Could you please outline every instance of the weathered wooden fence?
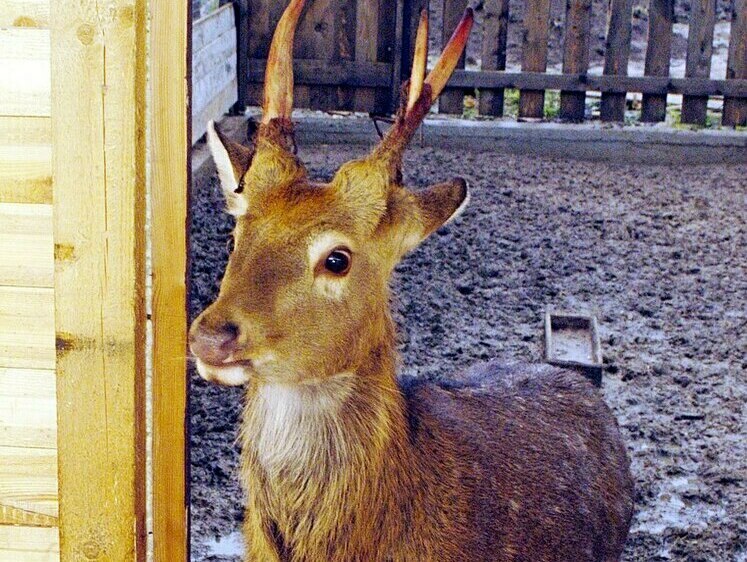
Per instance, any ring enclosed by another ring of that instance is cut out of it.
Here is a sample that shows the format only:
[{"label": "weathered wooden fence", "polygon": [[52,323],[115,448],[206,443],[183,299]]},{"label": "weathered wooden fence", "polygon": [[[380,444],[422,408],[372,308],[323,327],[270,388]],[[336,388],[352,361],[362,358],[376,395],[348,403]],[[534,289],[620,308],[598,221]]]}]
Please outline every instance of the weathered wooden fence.
[{"label": "weathered wooden fence", "polygon": [[[519,118],[544,118],[545,91],[560,90],[559,118],[570,121],[584,120],[587,91],[601,92],[600,118],[604,121],[623,121],[625,114],[627,92],[642,93],[641,121],[656,122],[666,119],[666,94],[682,94],[681,118],[684,123],[705,124],[708,97],[723,97],[723,125],[747,125],[747,0],[733,0],[731,31],[726,77],[710,79],[716,0],[692,0],[685,78],[672,78],[669,74],[675,0],[649,0],[649,33],[644,76],[627,76],[631,39],[632,0],[609,0],[603,74],[589,74],[591,0],[567,0],[561,73],[547,73],[550,0],[526,0],[522,23],[510,23],[509,0],[485,0],[483,10],[481,70],[464,70],[463,60],[440,100],[439,111],[443,113],[462,113],[464,94],[479,91],[479,111],[482,115],[503,116],[505,89],[519,89]],[[316,0],[310,4],[298,30],[295,49],[296,106],[320,109],[354,110],[380,113],[394,110],[400,82],[407,78],[419,11],[430,6],[428,0]],[[239,105],[259,104],[266,57],[273,29],[286,3],[269,0],[238,0]],[[510,25],[523,25],[520,72],[506,72],[507,33]],[[443,2],[443,38],[449,37],[466,4],[466,0],[433,0]]]}]

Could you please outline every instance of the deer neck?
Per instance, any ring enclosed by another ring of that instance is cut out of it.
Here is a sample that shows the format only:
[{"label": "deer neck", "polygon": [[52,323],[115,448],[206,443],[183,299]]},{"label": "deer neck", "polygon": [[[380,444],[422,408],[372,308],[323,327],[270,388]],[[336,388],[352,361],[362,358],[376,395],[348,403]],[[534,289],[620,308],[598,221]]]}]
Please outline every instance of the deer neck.
[{"label": "deer neck", "polygon": [[[306,494],[322,494],[331,489],[330,482],[334,482],[348,494],[358,495],[364,491],[351,489],[373,479],[360,478],[364,472],[381,475],[381,468],[395,455],[399,460],[408,455],[407,418],[404,401],[396,381],[396,352],[393,324],[386,313],[387,328],[361,352],[356,366],[346,371],[307,383],[285,384],[258,384],[249,389],[242,430],[245,468],[257,472],[277,496],[291,498],[298,505],[300,489]],[[396,476],[389,469],[384,474]],[[308,483],[319,482],[318,488]]]}]

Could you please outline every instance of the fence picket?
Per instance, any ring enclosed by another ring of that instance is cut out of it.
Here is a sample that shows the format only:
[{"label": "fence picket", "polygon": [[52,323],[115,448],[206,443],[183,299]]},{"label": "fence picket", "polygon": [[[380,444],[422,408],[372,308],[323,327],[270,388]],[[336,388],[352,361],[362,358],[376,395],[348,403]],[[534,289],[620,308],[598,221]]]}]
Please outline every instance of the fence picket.
[{"label": "fence picket", "polygon": [[[710,74],[712,51],[713,36],[715,21],[716,0],[692,0],[691,5],[686,64],[686,77],[693,77],[708,78]],[[705,125],[706,119],[708,96],[684,96],[682,106],[681,119],[682,123]]]},{"label": "fence picket", "polygon": [[[482,70],[505,70],[506,64],[506,53],[509,10],[509,0],[486,0],[484,5],[483,22],[482,55]],[[481,90],[479,97],[479,113],[483,115],[502,116],[504,103],[504,88],[492,90]]]},{"label": "fence picket", "polygon": [[[459,22],[463,14],[466,4],[465,0],[443,0],[443,11],[442,46],[445,46]],[[462,114],[463,110],[464,94],[464,90],[450,88],[446,88],[440,97],[439,104],[439,113]],[[465,57],[464,52],[458,61],[457,68],[464,68],[465,64]]]},{"label": "fence picket", "polygon": [[[645,63],[645,76],[669,76],[673,24],[674,16],[674,0],[649,0],[649,17],[648,38]],[[645,122],[660,122],[666,119],[667,96],[656,94],[643,94],[641,120]]]},{"label": "fence picket", "polygon": [[[747,0],[733,0],[733,9],[731,21],[731,32],[728,57],[726,79],[747,79]],[[726,126],[747,126],[747,97],[738,98],[726,96],[724,100],[722,124]]]},{"label": "fence picket", "polygon": [[[610,0],[606,41],[605,60],[603,75],[627,76],[627,69],[629,58],[631,35],[632,0]],[[623,121],[626,107],[626,97],[627,91],[609,92],[602,94],[600,114],[602,121]]]},{"label": "fence picket", "polygon": [[[571,74],[586,74],[589,63],[589,52],[590,18],[592,6],[592,0],[567,0],[566,9],[566,17],[563,60],[563,72]],[[559,115],[561,119],[578,122],[583,121],[585,112],[585,92],[561,91],[560,100],[560,111]]]},{"label": "fence picket", "polygon": [[[545,72],[547,64],[548,39],[550,8],[550,0],[526,0],[524,16],[524,29],[522,45],[522,72]],[[521,90],[519,104],[519,118],[542,118],[544,114],[544,90]]]}]

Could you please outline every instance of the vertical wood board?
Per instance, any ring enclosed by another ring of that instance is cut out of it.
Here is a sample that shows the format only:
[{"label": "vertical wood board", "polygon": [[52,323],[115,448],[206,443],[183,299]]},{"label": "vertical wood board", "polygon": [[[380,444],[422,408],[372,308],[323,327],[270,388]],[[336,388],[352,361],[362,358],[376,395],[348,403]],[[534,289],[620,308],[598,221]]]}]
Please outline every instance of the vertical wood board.
[{"label": "vertical wood board", "polygon": [[[524,16],[524,29],[522,45],[522,71],[531,72],[545,72],[547,64],[548,37],[550,10],[550,0],[526,0]],[[544,118],[544,90],[521,90],[519,104],[519,117],[537,119]]]},{"label": "vertical wood board", "polygon": [[186,3],[172,4],[170,0],[153,0],[150,34],[151,95],[152,105],[150,128],[151,142],[151,217],[153,354],[152,393],[153,398],[152,483],[153,556],[155,562],[189,561],[188,430],[187,405],[188,379],[186,374],[187,288],[188,215],[190,176],[190,146],[191,26],[190,13]]},{"label": "vertical wood board", "polygon": [[[605,61],[603,71],[604,75],[627,76],[631,37],[632,0],[610,0],[605,47]],[[602,92],[600,113],[602,121],[623,121],[626,107],[626,92]]]},{"label": "vertical wood board", "polygon": [[[648,37],[645,62],[645,76],[669,76],[674,15],[674,0],[649,0],[649,16]],[[641,121],[646,122],[660,122],[666,119],[667,94],[661,95],[643,94]]]},{"label": "vertical wood board", "polygon": [[[747,79],[747,0],[733,0],[733,7],[731,21],[731,32],[727,64],[726,79]],[[747,126],[747,99],[731,98],[727,96],[724,100],[722,125],[729,126]]]},{"label": "vertical wood board", "polygon": [[141,561],[145,558],[144,438],[145,320],[144,298],[145,138],[145,0],[104,0],[97,3],[57,0],[51,5],[52,107],[52,133],[54,152],[55,321],[56,327],[61,559],[76,560],[82,551],[89,560]]},{"label": "vertical wood board", "polygon": [[[566,15],[563,60],[563,72],[569,74],[586,74],[589,63],[590,18],[592,7],[592,0],[566,0]],[[585,112],[585,92],[577,92],[561,91],[560,98],[560,119],[579,122],[584,120]]]},{"label": "vertical wood board", "polygon": [[[505,70],[506,61],[507,36],[509,17],[509,0],[486,0],[484,5],[483,22],[482,55],[482,70]],[[502,116],[504,107],[504,88],[493,90],[480,90],[479,113],[483,115]]]},{"label": "vertical wood board", "polygon": [[[691,5],[685,75],[687,77],[708,78],[710,74],[712,53],[713,53],[713,37],[715,21],[716,0],[692,0]],[[706,121],[708,96],[691,96],[687,95],[683,97],[681,116],[682,123],[705,125]]]},{"label": "vertical wood board", "polygon": [[[441,49],[446,45],[462,17],[466,5],[464,0],[442,0],[443,4],[442,44]],[[446,87],[439,98],[438,107],[439,113],[445,113],[461,115],[463,112],[465,91],[461,89],[447,88]],[[458,62],[456,68],[463,69],[465,65],[465,53],[463,53]]]}]

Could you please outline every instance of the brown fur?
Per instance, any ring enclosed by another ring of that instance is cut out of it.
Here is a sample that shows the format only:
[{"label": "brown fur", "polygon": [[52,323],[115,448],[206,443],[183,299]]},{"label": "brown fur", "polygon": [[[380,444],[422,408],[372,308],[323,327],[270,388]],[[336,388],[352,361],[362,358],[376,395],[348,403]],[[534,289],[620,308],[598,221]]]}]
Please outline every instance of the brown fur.
[{"label": "brown fur", "polygon": [[[194,321],[190,335],[202,377],[224,383],[248,385],[242,425],[242,479],[248,498],[244,528],[249,562],[412,562],[503,561],[612,562],[620,557],[631,519],[633,496],[628,459],[614,418],[596,391],[578,374],[544,366],[485,364],[449,379],[449,383],[397,379],[395,332],[389,309],[389,277],[398,261],[462,207],[468,194],[465,182],[459,178],[414,193],[401,184],[402,151],[430,106],[432,92],[428,83],[409,111],[402,107],[390,132],[369,157],[344,164],[329,184],[314,183],[293,153],[292,125],[284,116],[261,124],[251,150],[233,144],[209,127],[211,143],[230,211],[236,216],[235,244],[217,300]],[[339,247],[351,254],[351,269],[341,276],[324,268],[325,257]]]}]

